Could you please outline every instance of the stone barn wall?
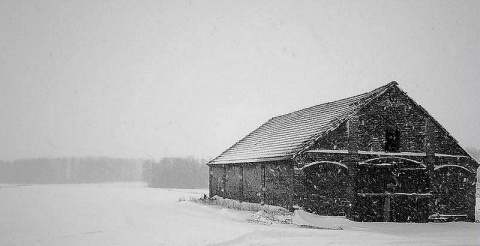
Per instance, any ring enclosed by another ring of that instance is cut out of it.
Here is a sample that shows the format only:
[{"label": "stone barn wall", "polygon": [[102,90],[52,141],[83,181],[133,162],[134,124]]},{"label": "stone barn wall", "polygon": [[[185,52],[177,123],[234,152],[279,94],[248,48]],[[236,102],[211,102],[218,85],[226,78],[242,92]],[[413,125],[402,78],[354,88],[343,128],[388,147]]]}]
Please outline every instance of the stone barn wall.
[{"label": "stone barn wall", "polygon": [[[365,151],[384,151],[385,143],[385,132],[388,127],[400,130],[400,145],[399,152],[425,152],[426,130],[425,114],[411,99],[406,96],[397,88],[393,88],[388,92],[377,98],[366,107],[361,109],[358,114],[358,149]],[[348,138],[348,127],[346,121],[338,126],[338,128],[322,137],[311,149],[347,150]],[[434,124],[434,134],[435,152],[452,155],[468,155],[446,131]]]}]

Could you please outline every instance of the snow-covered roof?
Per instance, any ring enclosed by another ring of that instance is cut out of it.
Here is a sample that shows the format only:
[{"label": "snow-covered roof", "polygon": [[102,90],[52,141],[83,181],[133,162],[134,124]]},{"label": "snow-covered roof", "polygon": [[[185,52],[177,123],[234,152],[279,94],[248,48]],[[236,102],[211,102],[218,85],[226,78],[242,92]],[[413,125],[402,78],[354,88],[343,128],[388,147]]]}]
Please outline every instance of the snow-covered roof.
[{"label": "snow-covered roof", "polygon": [[342,123],[373,99],[381,95],[389,89],[397,85],[396,81],[366,93],[340,100],[326,103],[300,110],[287,114],[275,117],[271,119],[229,148],[220,155],[207,164],[215,164],[243,163],[278,160],[282,160],[291,158],[296,154],[315,142],[324,133],[335,129]]}]

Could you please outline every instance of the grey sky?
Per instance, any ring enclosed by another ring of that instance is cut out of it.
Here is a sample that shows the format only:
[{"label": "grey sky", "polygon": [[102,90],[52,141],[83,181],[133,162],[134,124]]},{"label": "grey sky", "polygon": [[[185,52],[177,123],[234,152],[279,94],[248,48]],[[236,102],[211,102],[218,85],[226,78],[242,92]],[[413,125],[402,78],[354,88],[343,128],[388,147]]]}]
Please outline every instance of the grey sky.
[{"label": "grey sky", "polygon": [[479,147],[480,126],[479,115],[479,6],[479,1],[268,1],[157,1],[96,1],[91,0],[73,1],[15,1],[0,0],[0,160],[26,157],[91,156],[145,157],[150,158],[192,155],[212,158],[273,116],[368,91],[394,80],[412,97],[423,106],[464,146]]}]

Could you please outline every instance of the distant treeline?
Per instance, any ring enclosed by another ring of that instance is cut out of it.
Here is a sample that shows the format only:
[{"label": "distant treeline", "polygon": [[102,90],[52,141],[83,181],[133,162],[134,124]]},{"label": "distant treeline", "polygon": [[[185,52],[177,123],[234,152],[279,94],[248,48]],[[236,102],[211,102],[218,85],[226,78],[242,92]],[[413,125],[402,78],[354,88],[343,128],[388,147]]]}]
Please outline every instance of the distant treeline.
[{"label": "distant treeline", "polygon": [[149,160],[145,161],[143,175],[144,181],[146,181],[149,187],[176,188],[208,188],[208,166],[205,166],[206,160],[197,159],[192,157],[187,158],[163,158],[159,161],[155,161]]},{"label": "distant treeline", "polygon": [[22,159],[9,162],[0,161],[0,183],[18,183],[41,184],[70,183],[88,183],[111,182],[141,181],[142,169],[143,161],[135,159],[109,158],[107,157],[84,157],[80,158],[74,157],[66,158],[48,158]]},{"label": "distant treeline", "polygon": [[129,159],[102,157],[69,157],[67,158],[49,158],[21,159],[10,162],[0,161],[0,183],[41,184],[80,183],[123,182],[137,182],[142,181],[147,183],[149,187],[174,188],[208,188],[208,167],[205,165],[206,161],[190,157],[185,158],[175,157],[163,158],[159,161],[134,159]]}]

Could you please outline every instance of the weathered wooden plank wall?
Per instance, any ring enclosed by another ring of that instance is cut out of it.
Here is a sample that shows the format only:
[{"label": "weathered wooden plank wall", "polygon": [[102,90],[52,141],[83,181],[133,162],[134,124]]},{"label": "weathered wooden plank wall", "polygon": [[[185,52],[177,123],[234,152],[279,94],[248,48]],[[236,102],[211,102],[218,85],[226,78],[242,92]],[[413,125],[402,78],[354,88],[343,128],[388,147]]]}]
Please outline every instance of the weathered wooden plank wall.
[{"label": "weathered wooden plank wall", "polygon": [[[210,196],[218,195],[223,197],[242,201],[262,203],[284,207],[289,209],[293,209],[293,195],[294,191],[293,186],[294,182],[293,161],[278,161],[276,162],[269,162],[248,164],[244,163],[221,165],[210,165],[210,178],[211,182],[210,187]],[[224,183],[222,177],[226,177]]]},{"label": "weathered wooden plank wall", "polygon": [[212,197],[216,195],[222,197],[224,196],[224,183],[225,185],[224,179],[225,173],[225,169],[223,165],[211,165],[209,166],[210,170],[209,173],[210,175],[209,196]]},{"label": "weathered wooden plank wall", "polygon": [[225,193],[224,197],[241,201],[243,200],[243,181],[242,183],[243,177],[243,169],[241,164],[239,165],[225,165],[226,177],[226,185]]},{"label": "weathered wooden plank wall", "polygon": [[293,168],[293,163],[287,162],[281,161],[283,162],[277,162],[269,163],[265,165],[265,203],[268,204],[280,206],[291,209],[293,206],[293,191],[294,193],[293,184],[294,173]]},{"label": "weathered wooden plank wall", "polygon": [[261,165],[255,164],[244,164],[243,169],[243,192],[244,200],[247,202],[257,203],[261,203],[263,199],[263,194],[262,190],[263,184],[262,180],[263,170]]}]

